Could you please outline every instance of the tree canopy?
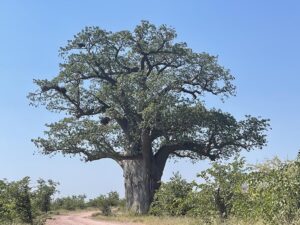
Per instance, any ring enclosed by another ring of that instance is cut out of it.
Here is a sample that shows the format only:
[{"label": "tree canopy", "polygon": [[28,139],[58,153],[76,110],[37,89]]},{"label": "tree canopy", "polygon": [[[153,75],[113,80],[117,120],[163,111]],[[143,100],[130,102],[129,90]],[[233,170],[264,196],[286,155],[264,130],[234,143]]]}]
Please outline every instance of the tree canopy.
[{"label": "tree canopy", "polygon": [[40,88],[35,92],[29,94],[30,101],[36,105],[40,103],[46,106],[49,111],[66,113],[66,117],[58,122],[46,125],[49,129],[45,132],[45,137],[35,139],[34,142],[46,155],[60,150],[64,154],[80,154],[85,160],[90,161],[105,158],[120,160],[141,157],[141,134],[148,132],[153,149],[153,153],[172,155],[179,157],[203,158],[207,157],[211,159],[230,156],[235,152],[245,149],[249,150],[255,147],[262,147],[266,142],[266,137],[263,133],[268,125],[268,120],[248,116],[242,121],[238,121],[231,115],[220,110],[204,108],[203,96],[208,93],[222,97],[229,97],[235,94],[234,78],[229,71],[218,64],[217,57],[204,53],[197,53],[187,47],[186,43],[175,41],[177,35],[175,30],[165,25],[157,27],[145,20],[132,31],[109,32],[96,27],[87,27],[75,36],[60,51],[63,61],[60,65],[60,73],[51,80],[38,80],[34,81]]}]

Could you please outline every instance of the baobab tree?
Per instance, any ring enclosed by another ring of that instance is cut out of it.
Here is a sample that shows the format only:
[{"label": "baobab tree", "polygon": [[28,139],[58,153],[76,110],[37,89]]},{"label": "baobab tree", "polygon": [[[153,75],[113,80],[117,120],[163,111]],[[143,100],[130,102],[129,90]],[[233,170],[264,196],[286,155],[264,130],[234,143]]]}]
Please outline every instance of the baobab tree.
[{"label": "baobab tree", "polygon": [[161,179],[167,160],[172,157],[189,158],[194,160],[227,158],[244,149],[262,148],[266,143],[265,131],[268,127],[268,120],[247,116],[241,121],[237,121],[231,114],[206,107],[204,103],[205,96],[214,95],[224,99],[235,94],[234,78],[230,71],[219,65],[216,57],[205,53],[196,53],[183,42],[176,42],[176,33],[174,29],[164,25],[157,27],[144,20],[132,31],[108,32],[97,27],[86,27],[59,50],[63,61],[60,65],[60,73],[51,80],[33,80],[39,88],[28,95],[32,105],[45,105],[49,111],[64,113],[65,117],[57,122],[49,124],[44,136],[32,140],[42,153],[49,154],[60,152],[65,155],[80,155],[86,162],[107,158],[114,160],[122,167],[125,183],[125,191],[128,210],[140,213],[147,213],[155,191],[159,188]]}]

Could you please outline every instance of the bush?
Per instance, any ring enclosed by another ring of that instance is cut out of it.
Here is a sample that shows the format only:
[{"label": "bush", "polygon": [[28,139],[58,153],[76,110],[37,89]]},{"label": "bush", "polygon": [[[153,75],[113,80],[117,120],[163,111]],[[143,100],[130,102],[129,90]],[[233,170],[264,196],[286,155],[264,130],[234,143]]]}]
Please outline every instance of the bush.
[{"label": "bush", "polygon": [[112,207],[121,206],[122,201],[120,200],[119,195],[117,192],[113,191],[111,192],[110,192],[106,195],[101,195],[98,197],[94,199],[91,199],[87,204],[90,206],[100,208],[101,211],[103,215],[108,216],[112,214]]},{"label": "bush", "polygon": [[185,215],[191,208],[190,204],[186,204],[186,199],[190,192],[191,192],[194,185],[193,183],[189,183],[180,176],[177,172],[170,180],[170,181],[166,183],[162,183],[160,189],[155,194],[153,203],[151,204],[150,213],[154,215],[167,215],[174,216]]},{"label": "bush", "polygon": [[5,180],[0,181],[0,222],[6,222],[8,221],[12,223],[15,222],[22,222],[32,224],[33,222],[33,212],[31,202],[31,188],[29,187],[30,177],[26,177],[21,180],[14,182],[8,182]]},{"label": "bush", "polygon": [[70,210],[83,209],[87,207],[86,203],[85,202],[86,196],[84,195],[77,195],[79,196],[74,195],[70,197],[68,197],[58,198],[53,201],[52,206],[51,208],[54,210],[64,209],[66,210]]},{"label": "bush", "polygon": [[235,157],[230,163],[214,162],[210,168],[197,175],[203,179],[203,183],[197,184],[194,182],[188,183],[177,174],[168,182],[162,184],[160,189],[156,192],[154,200],[151,206],[150,212],[155,215],[168,215],[175,216],[186,215],[198,217],[207,222],[211,222],[219,220],[223,221],[229,218],[235,218],[247,221],[261,221],[272,224],[291,224],[299,219],[300,213],[300,160],[283,162],[276,158],[265,162],[266,163],[246,167],[244,158]]},{"label": "bush", "polygon": [[190,214],[200,216],[203,218],[212,218],[218,215],[222,218],[235,217],[247,220],[262,220],[272,224],[290,223],[298,217],[300,202],[300,165],[298,161],[292,161],[282,162],[277,158],[265,162],[265,163],[252,166],[246,168],[244,158],[235,158],[233,162],[225,164],[217,163],[213,163],[211,168],[200,173],[199,176],[205,179],[205,183],[198,185],[199,190],[193,197],[197,200],[198,204],[190,212]]},{"label": "bush", "polygon": [[[283,162],[276,158],[261,164],[252,166],[251,171],[248,175],[247,181],[249,185],[249,191],[245,194],[246,200],[241,204],[236,206],[235,210],[235,214],[241,217],[251,218],[252,217],[258,218],[259,217],[274,224],[287,223],[291,223],[299,214],[300,204],[300,165],[299,161],[289,161]],[[253,210],[249,210],[250,207]]]},{"label": "bush", "polygon": [[[30,181],[30,177],[25,177],[19,181],[9,182],[6,180],[0,180],[0,224],[14,224],[18,223],[35,224],[43,224],[45,220],[45,217],[42,212],[46,211],[42,207],[49,206],[49,200],[55,191],[52,189],[58,184],[52,181],[47,183],[41,179],[38,181],[38,185],[36,189],[31,188],[29,185]],[[47,190],[47,194],[43,194]]]}]

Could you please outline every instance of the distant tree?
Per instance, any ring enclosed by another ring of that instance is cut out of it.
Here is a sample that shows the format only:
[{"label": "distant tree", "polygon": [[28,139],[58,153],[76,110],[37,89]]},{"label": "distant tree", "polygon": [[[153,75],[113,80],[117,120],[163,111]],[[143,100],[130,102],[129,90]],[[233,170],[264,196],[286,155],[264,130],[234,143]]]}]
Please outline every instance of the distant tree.
[{"label": "distant tree", "polygon": [[46,125],[49,129],[45,132],[45,136],[33,140],[42,153],[49,154],[60,152],[65,155],[81,155],[87,162],[107,158],[113,159],[121,166],[124,172],[127,206],[129,210],[139,213],[147,213],[155,191],[160,187],[160,182],[167,159],[171,157],[190,158],[194,160],[226,158],[244,149],[260,148],[266,144],[266,137],[264,133],[268,126],[268,120],[247,116],[243,121],[238,121],[231,115],[220,110],[205,108],[203,97],[208,93],[223,98],[235,95],[235,87],[232,83],[234,78],[228,70],[218,64],[217,58],[206,53],[197,53],[187,47],[187,43],[175,42],[176,34],[175,30],[165,25],[157,27],[145,20],[132,31],[108,32],[97,27],[87,27],[79,33],[64,47],[60,49],[60,54],[64,60],[60,65],[60,73],[51,80],[35,80],[39,90],[29,94],[29,98],[34,106],[45,105],[48,110],[65,113],[65,118],[57,122]]},{"label": "distant tree", "polygon": [[52,208],[56,210],[59,209],[74,210],[79,209],[83,209],[87,206],[85,202],[86,196],[87,195],[73,195],[71,196],[60,198],[55,199],[52,204]]},{"label": "distant tree", "polygon": [[46,181],[42,179],[40,179],[36,182],[38,183],[36,191],[34,193],[35,204],[38,209],[42,212],[47,212],[50,210],[51,204],[51,200],[53,196],[57,191],[56,186],[57,188],[58,183],[51,180]]}]

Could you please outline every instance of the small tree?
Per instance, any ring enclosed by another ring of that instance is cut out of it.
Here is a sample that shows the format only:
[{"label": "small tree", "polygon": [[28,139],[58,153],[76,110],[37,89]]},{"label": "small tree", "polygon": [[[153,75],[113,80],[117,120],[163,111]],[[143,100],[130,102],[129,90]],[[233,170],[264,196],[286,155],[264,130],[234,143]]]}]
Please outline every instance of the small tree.
[{"label": "small tree", "polygon": [[[211,165],[213,166],[197,175],[206,181],[198,185],[199,191],[199,203],[200,207],[198,207],[197,212],[200,216],[205,216],[205,214],[212,215],[214,214],[214,210],[221,218],[226,218],[230,215],[233,208],[236,203],[244,200],[242,193],[243,191],[247,192],[247,177],[244,158],[235,157],[232,162],[224,164],[225,163],[216,162]],[[207,213],[209,209],[213,212]]]},{"label": "small tree", "polygon": [[14,209],[15,207],[15,203],[14,199],[10,197],[9,187],[9,183],[5,180],[0,180],[0,222],[4,223],[6,221],[10,221],[12,224],[13,219],[17,217],[16,213]]},{"label": "small tree", "polygon": [[22,222],[32,224],[33,222],[33,217],[31,201],[31,188],[29,187],[30,177],[26,177],[19,181],[11,182],[8,187],[8,197],[12,199],[13,201],[13,209],[16,213],[16,217],[20,219]]},{"label": "small tree", "polygon": [[204,53],[196,53],[183,42],[175,42],[177,34],[174,29],[164,25],[157,27],[145,20],[132,31],[108,32],[97,27],[87,27],[59,51],[64,60],[60,65],[60,73],[51,80],[34,80],[39,87],[36,92],[30,93],[29,97],[33,105],[44,104],[49,111],[65,112],[65,118],[49,125],[44,137],[33,140],[37,147],[45,154],[61,153],[81,156],[87,161],[109,158],[117,162],[123,169],[125,181],[125,193],[128,209],[138,213],[147,213],[155,192],[159,188],[162,175],[167,161],[170,157],[189,158],[194,160],[226,158],[244,149],[249,150],[266,145],[266,137],[264,133],[268,126],[268,120],[247,116],[243,121],[238,121],[231,115],[220,110],[206,108],[203,102],[206,93],[226,98],[235,94],[234,78],[228,70],[218,64],[217,57]]},{"label": "small tree", "polygon": [[47,213],[50,209],[51,205],[51,201],[53,196],[57,191],[57,189],[56,188],[59,183],[55,182],[51,180],[46,181],[42,179],[40,179],[36,182],[38,183],[36,191],[34,193],[34,201],[36,208],[40,210],[41,212],[45,212]]}]

